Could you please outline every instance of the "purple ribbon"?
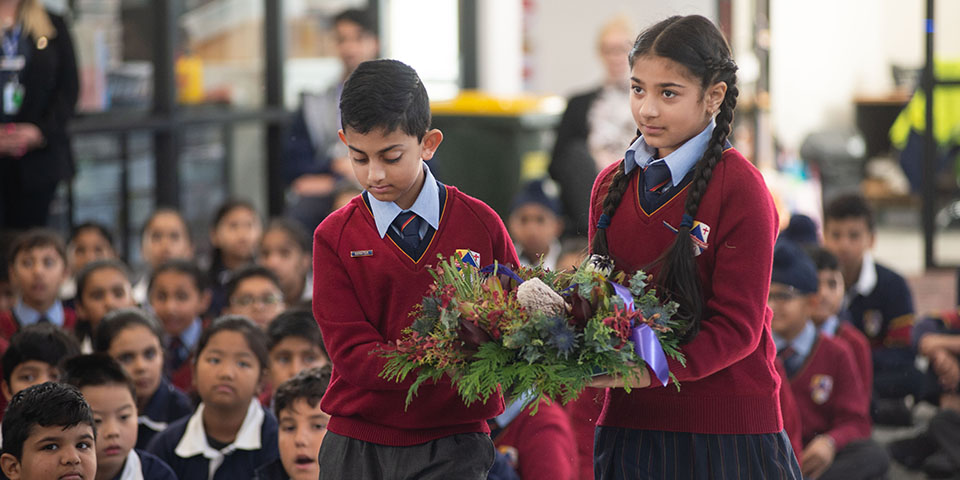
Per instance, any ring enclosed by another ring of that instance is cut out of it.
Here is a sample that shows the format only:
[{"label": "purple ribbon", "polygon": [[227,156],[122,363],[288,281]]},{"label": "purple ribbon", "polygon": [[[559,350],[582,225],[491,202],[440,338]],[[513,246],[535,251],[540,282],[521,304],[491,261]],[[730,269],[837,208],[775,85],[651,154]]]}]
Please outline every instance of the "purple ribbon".
[{"label": "purple ribbon", "polygon": [[[665,387],[669,380],[669,369],[667,360],[664,352],[654,331],[647,324],[642,323],[632,328],[631,337],[636,353],[653,371],[658,380]],[[609,282],[618,296],[622,299],[628,312],[632,312],[635,308],[632,293],[624,286],[613,282]]]},{"label": "purple ribbon", "polygon": [[523,279],[521,278],[509,268],[502,264],[491,264],[481,269],[480,272],[486,274],[493,274],[495,269],[498,274],[504,274],[511,278],[519,283],[523,283]]}]

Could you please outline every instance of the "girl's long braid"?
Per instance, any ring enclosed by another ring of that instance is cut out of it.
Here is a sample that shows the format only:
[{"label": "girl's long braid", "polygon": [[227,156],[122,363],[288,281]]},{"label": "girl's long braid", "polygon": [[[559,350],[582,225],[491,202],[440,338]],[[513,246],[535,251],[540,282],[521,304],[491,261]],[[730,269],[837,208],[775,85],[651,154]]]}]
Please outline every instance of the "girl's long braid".
[{"label": "girl's long braid", "polygon": [[[612,218],[624,196],[629,186],[630,176],[624,173],[624,163],[621,161],[611,182],[601,207],[601,215],[605,215],[608,220]],[[591,243],[592,247],[591,252],[593,254],[605,256],[610,256],[606,233],[607,228],[597,228],[595,232]]]},{"label": "girl's long braid", "polygon": [[683,341],[687,342],[693,339],[699,331],[703,313],[704,304],[694,249],[694,244],[690,234],[693,222],[714,170],[722,155],[731,127],[738,94],[735,75],[736,65],[730,60],[724,60],[718,65],[714,79],[727,83],[727,89],[716,118],[716,125],[707,148],[695,167],[694,174],[684,205],[684,217],[679,226],[676,239],[657,261],[661,267],[657,277],[658,283],[674,301],[680,305],[676,318],[684,328]]}]

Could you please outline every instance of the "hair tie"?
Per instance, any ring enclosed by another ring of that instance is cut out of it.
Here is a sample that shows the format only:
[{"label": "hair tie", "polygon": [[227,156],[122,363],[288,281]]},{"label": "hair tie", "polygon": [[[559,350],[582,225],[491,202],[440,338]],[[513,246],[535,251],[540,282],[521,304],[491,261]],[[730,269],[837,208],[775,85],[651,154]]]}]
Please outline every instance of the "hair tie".
[{"label": "hair tie", "polygon": [[679,228],[683,228],[685,227],[689,229],[693,227],[693,221],[694,223],[693,217],[687,214],[682,215],[682,220]]},{"label": "hair tie", "polygon": [[605,229],[609,227],[610,226],[611,218],[606,214],[602,214],[599,218],[597,224],[597,229]]}]

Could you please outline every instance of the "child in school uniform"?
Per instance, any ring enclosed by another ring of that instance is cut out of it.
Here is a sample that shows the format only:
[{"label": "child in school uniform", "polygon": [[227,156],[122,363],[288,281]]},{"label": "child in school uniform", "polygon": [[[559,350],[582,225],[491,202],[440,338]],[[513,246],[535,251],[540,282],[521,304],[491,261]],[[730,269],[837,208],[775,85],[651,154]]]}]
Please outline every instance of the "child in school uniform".
[{"label": "child in school uniform", "polygon": [[853,325],[867,336],[872,349],[873,374],[872,415],[874,421],[881,424],[912,425],[912,414],[906,402],[908,395],[919,401],[924,394],[925,376],[915,367],[916,353],[911,344],[911,334],[914,323],[914,309],[911,293],[905,280],[899,274],[875,261],[871,253],[875,238],[875,224],[872,208],[860,194],[850,194],[837,197],[826,206],[824,212],[824,247],[837,256],[844,279],[846,294],[844,304]]},{"label": "child in school uniform", "polygon": [[138,414],[138,428],[136,448],[144,450],[154,436],[166,429],[169,424],[190,414],[194,410],[189,398],[169,382],[163,374],[164,363],[163,332],[157,321],[145,311],[133,308],[116,310],[106,316],[95,331],[93,345],[96,352],[108,354],[122,366],[133,381]]},{"label": "child in school uniform", "polygon": [[207,289],[206,277],[192,261],[174,259],[161,264],[152,272],[149,289],[150,307],[158,318],[165,333],[164,341],[165,357],[164,372],[174,386],[185,392],[192,392],[193,356],[204,326],[202,315],[207,311],[211,300],[211,292]]},{"label": "child in school uniform", "polygon": [[269,224],[263,235],[259,248],[258,263],[270,269],[276,276],[283,290],[284,302],[288,308],[310,308],[312,294],[312,278],[310,274],[312,249],[311,236],[299,222],[286,218],[274,218]]},{"label": "child in school uniform", "polygon": [[542,258],[544,267],[553,270],[557,268],[561,251],[560,236],[564,230],[564,222],[557,184],[548,179],[530,181],[523,185],[514,198],[507,224],[509,233],[514,241],[518,256],[523,265],[531,266],[539,264]]},{"label": "child in school uniform", "polygon": [[82,352],[90,354],[93,350],[92,339],[93,333],[105,315],[116,309],[136,306],[131,293],[132,288],[126,266],[118,260],[112,259],[91,261],[78,273],[76,285],[77,291],[75,304],[78,320],[74,333],[80,343]]},{"label": "child in school uniform", "polygon": [[799,247],[788,241],[780,241],[775,250],[769,301],[774,313],[772,325],[774,341],[778,348],[778,356],[783,362],[802,422],[803,451],[800,456],[804,477],[824,479],[865,479],[884,478],[889,462],[884,450],[870,439],[869,406],[851,353],[845,345],[820,333],[809,317],[817,306],[819,283],[814,263]]},{"label": "child in school uniform", "polygon": [[817,268],[819,285],[818,294],[819,303],[811,315],[811,319],[820,332],[846,345],[854,358],[868,402],[872,395],[873,373],[872,356],[869,342],[865,335],[850,323],[848,312],[843,309],[844,287],[843,276],[836,257],[826,249],[814,246],[805,248]]},{"label": "child in school uniform", "polygon": [[268,378],[269,382],[260,397],[261,403],[271,405],[272,387],[280,385],[304,370],[329,365],[329,358],[324,346],[320,330],[311,312],[307,310],[289,310],[276,317],[267,327],[267,333],[270,364]]},{"label": "child in school uniform", "polygon": [[137,441],[137,411],[134,384],[118,363],[106,354],[88,354],[68,359],[64,364],[65,382],[78,388],[91,409],[97,429],[96,453],[97,457],[97,471],[95,480],[177,480],[171,468],[151,453],[133,449]]},{"label": "child in school uniform", "polygon": [[79,354],[79,347],[75,339],[69,334],[51,324],[39,324],[25,327],[14,335],[1,359],[3,374],[2,395],[7,402],[18,392],[28,387],[50,381],[59,381],[61,374],[59,366],[61,361]]},{"label": "child in school uniform", "polygon": [[235,272],[226,286],[228,305],[224,310],[224,314],[241,315],[253,320],[256,324],[265,330],[269,323],[286,308],[283,293],[279,281],[272,271],[261,265],[249,265]]},{"label": "child in school uniform", "polygon": [[254,263],[256,250],[262,233],[262,227],[259,215],[252,204],[246,200],[232,199],[220,206],[216,212],[210,230],[210,241],[213,251],[207,278],[211,287],[212,297],[208,313],[212,317],[220,315],[228,304],[227,284],[235,273],[245,266]]},{"label": "child in school uniform", "polygon": [[38,323],[50,323],[71,332],[76,322],[76,316],[74,310],[64,305],[59,298],[59,290],[67,277],[65,248],[61,239],[55,232],[44,229],[34,229],[23,233],[15,239],[10,247],[7,263],[12,284],[18,293],[17,301],[10,312],[0,312],[0,337],[9,340],[21,327]]},{"label": "child in school uniform", "polygon": [[190,229],[186,221],[178,211],[167,208],[161,208],[154,211],[142,226],[141,233],[141,256],[145,264],[146,269],[133,287],[133,297],[138,304],[144,306],[148,304],[148,289],[152,271],[167,261],[173,259],[192,260],[194,256],[194,248]]},{"label": "child in school uniform", "polygon": [[0,467],[5,477],[11,480],[48,480],[52,478],[67,478],[94,479],[96,468],[95,440],[96,434],[91,410],[75,387],[53,382],[47,382],[23,390],[13,397],[4,417],[2,425],[3,446],[0,452]]},{"label": "child in school uniform", "polygon": [[[409,313],[432,284],[430,269],[440,255],[479,254],[480,264],[519,264],[508,234],[498,215],[485,204],[437,181],[426,164],[442,141],[442,132],[430,128],[430,107],[425,88],[414,69],[393,59],[363,62],[346,81],[340,101],[342,126],[339,136],[349,150],[352,167],[365,192],[325,219],[314,234],[314,284],[313,309],[334,367],[331,383],[320,407],[331,416],[319,459],[321,479],[360,478],[443,478],[482,479],[495,461],[487,420],[501,413],[504,405],[500,397],[466,406],[447,380],[420,387],[416,400],[405,407],[406,391],[413,379],[400,383],[378,378],[386,361],[375,353],[400,337],[401,330],[411,324]],[[348,454],[359,449],[369,453],[363,456]]]},{"label": "child in school uniform", "polygon": [[262,330],[244,317],[228,315],[215,320],[201,337],[194,366],[196,389],[202,402],[191,416],[176,421],[151,441],[147,449],[171,466],[178,478],[185,479],[232,480],[251,477],[257,467],[274,461],[278,457],[277,440],[277,423],[272,413],[263,408],[256,398],[257,390],[269,364],[265,336]]},{"label": "child in school uniform", "polygon": [[73,228],[71,235],[67,244],[68,269],[75,277],[66,280],[60,290],[60,296],[68,305],[73,306],[73,302],[77,294],[75,276],[82,270],[84,266],[93,261],[116,258],[116,253],[113,244],[113,236],[105,226],[97,222],[89,221],[80,224]]},{"label": "child in school uniform", "polygon": [[775,347],[770,336],[771,311],[766,305],[774,242],[778,228],[777,214],[770,194],[759,171],[727,142],[737,98],[736,67],[723,35],[707,18],[695,16],[671,17],[652,26],[638,37],[628,58],[631,69],[631,111],[640,133],[620,160],[602,171],[595,182],[590,202],[591,253],[611,257],[617,270],[631,273],[641,268],[654,275],[658,293],[678,302],[686,366],[669,359],[669,368],[682,386],[651,384],[649,370],[640,368],[636,389],[627,395],[622,377],[598,376],[591,386],[609,387],[596,432],[594,468],[598,479],[668,477],[704,479],[739,475],[769,478],[799,478],[800,472],[783,427],[778,396],[780,380],[774,366]]},{"label": "child in school uniform", "polygon": [[257,469],[254,480],[317,480],[319,473],[318,454],[326,433],[329,416],[320,409],[320,402],[328,387],[331,371],[329,366],[308,368],[280,384],[277,390],[273,410],[277,417],[279,426],[278,439],[279,459]]},{"label": "child in school uniform", "polygon": [[507,405],[504,412],[490,421],[491,435],[498,452],[507,456],[514,469],[522,480],[575,480],[579,478],[579,457],[574,435],[568,416],[559,403],[540,402],[536,414],[531,415],[533,405],[529,405],[529,398],[521,396],[512,399]]}]

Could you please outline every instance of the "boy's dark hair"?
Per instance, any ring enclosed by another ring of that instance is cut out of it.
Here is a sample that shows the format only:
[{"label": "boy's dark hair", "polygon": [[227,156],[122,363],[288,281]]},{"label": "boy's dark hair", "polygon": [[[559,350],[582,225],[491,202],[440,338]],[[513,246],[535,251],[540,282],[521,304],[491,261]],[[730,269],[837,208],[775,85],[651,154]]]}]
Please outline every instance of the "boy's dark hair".
[{"label": "boy's dark hair", "polygon": [[[11,248],[16,237],[15,232],[0,230],[0,261],[7,262],[7,258],[12,258],[9,254]],[[9,263],[0,268],[0,282],[9,282],[9,271],[8,267]]]},{"label": "boy's dark hair", "polygon": [[279,386],[274,395],[274,414],[279,418],[280,412],[291,407],[294,402],[299,399],[304,399],[311,408],[316,406],[325,393],[330,381],[331,367],[327,366],[310,368],[302,371]]},{"label": "boy's dark hair", "polygon": [[218,207],[213,218],[210,229],[214,231],[228,214],[237,209],[245,209],[251,211],[255,216],[259,216],[258,211],[250,201],[242,199],[234,198],[226,201]]},{"label": "boy's dark hair", "polygon": [[260,375],[269,367],[269,359],[266,336],[262,329],[246,317],[239,315],[224,315],[214,320],[207,329],[203,331],[197,345],[194,362],[198,361],[202,352],[214,335],[223,331],[233,331],[242,334],[247,342],[248,346],[260,364]]},{"label": "boy's dark hair", "polygon": [[2,425],[2,434],[3,438],[2,453],[10,454],[20,461],[23,451],[23,446],[29,437],[34,426],[48,427],[53,426],[68,428],[84,423],[90,425],[95,439],[96,431],[91,410],[75,386],[53,382],[47,382],[24,389],[13,396],[3,418]]},{"label": "boy's dark hair", "polygon": [[312,254],[312,240],[309,234],[301,223],[286,217],[278,217],[271,220],[267,228],[264,232],[264,238],[267,233],[275,230],[279,230],[285,233],[300,249],[309,254]]},{"label": "boy's dark hair", "polygon": [[129,271],[122,261],[115,259],[102,259],[90,262],[81,269],[77,275],[76,280],[76,295],[75,299],[76,303],[82,305],[83,301],[83,293],[92,274],[100,270],[107,269],[113,269],[119,271],[129,283],[130,276]]},{"label": "boy's dark hair", "polygon": [[824,209],[824,224],[831,220],[862,219],[866,222],[868,229],[872,234],[875,230],[875,221],[872,207],[862,195],[857,193],[844,194],[834,198]]},{"label": "boy's dark hair", "polygon": [[171,259],[164,262],[160,265],[151,273],[148,286],[148,291],[152,290],[152,288],[157,277],[164,272],[175,272],[184,274],[190,277],[193,282],[195,287],[201,294],[208,288],[207,277],[193,261],[182,259]]},{"label": "boy's dark hair", "polygon": [[378,36],[378,27],[376,17],[369,10],[353,9],[347,9],[336,15],[333,19],[333,24],[335,25],[341,22],[349,22],[357,25],[366,33],[375,37]]},{"label": "boy's dark hair", "polygon": [[19,253],[35,248],[44,247],[53,247],[66,265],[66,253],[64,243],[59,234],[52,230],[44,228],[34,228],[19,235],[14,239],[9,249],[7,260],[9,266],[14,265],[16,257]]},{"label": "boy's dark hair", "polygon": [[113,385],[125,387],[129,390],[133,399],[137,398],[134,384],[123,368],[111,357],[104,353],[96,353],[76,356],[63,362],[64,377],[63,382],[74,386],[81,390],[85,387],[92,386],[98,386]]},{"label": "boy's dark hair", "polygon": [[320,330],[311,311],[303,309],[296,309],[282,312],[268,324],[266,331],[268,339],[268,350],[272,351],[275,346],[283,340],[290,337],[302,338],[312,345],[317,345],[325,356],[329,356],[326,351]]},{"label": "boy's dark hair", "polygon": [[135,326],[142,326],[148,329],[157,339],[162,347],[164,333],[158,321],[147,312],[138,308],[121,308],[108,313],[100,322],[92,337],[94,352],[108,352],[115,337],[128,328]]},{"label": "boy's dark hair", "polygon": [[341,124],[344,130],[350,129],[362,134],[366,134],[376,129],[381,129],[387,133],[399,130],[410,136],[416,136],[418,140],[422,140],[431,123],[431,115],[428,95],[422,82],[415,70],[402,62],[390,59],[364,61],[354,71],[345,82],[340,100]]},{"label": "boy's dark hair", "polygon": [[140,234],[141,240],[144,235],[151,224],[159,215],[166,214],[170,214],[176,216],[180,221],[185,230],[188,241],[192,242],[192,233],[189,225],[179,211],[169,208],[164,207],[154,210],[141,227]]},{"label": "boy's dark hair", "polygon": [[822,247],[814,245],[806,248],[806,252],[814,263],[818,272],[825,270],[839,271],[840,269],[838,258],[834,254]]},{"label": "boy's dark hair", "polygon": [[76,240],[77,236],[86,230],[94,230],[107,241],[111,248],[114,248],[113,235],[106,226],[98,222],[92,221],[87,221],[77,225],[72,229],[69,241],[72,242]]},{"label": "boy's dark hair", "polygon": [[40,361],[56,367],[64,360],[80,353],[79,345],[74,338],[55,325],[49,324],[35,324],[23,328],[12,336],[9,346],[2,356],[3,379],[9,386],[11,379],[12,373],[17,366],[28,361]]},{"label": "boy's dark hair", "polygon": [[[678,232],[672,244],[654,263],[661,266],[655,280],[680,307],[676,317],[682,326],[683,342],[690,342],[699,331],[704,307],[701,286],[690,232],[703,196],[717,164],[721,158],[732,124],[738,93],[736,73],[738,67],[734,61],[727,43],[719,29],[707,18],[697,15],[670,17],[647,29],[638,36],[628,58],[631,69],[639,57],[652,56],[670,59],[687,69],[690,74],[701,81],[701,96],[706,88],[718,82],[726,83],[727,89],[715,120],[716,125],[704,154],[696,163],[684,206],[684,217],[678,220]],[[593,253],[606,256],[610,254],[605,231],[627,191],[631,175],[626,175],[621,161],[601,205],[601,215],[592,243]]]},{"label": "boy's dark hair", "polygon": [[249,265],[241,269],[232,275],[226,285],[227,295],[228,300],[234,295],[241,282],[249,278],[259,277],[268,279],[276,288],[282,292],[282,288],[276,275],[269,269],[261,265]]}]

